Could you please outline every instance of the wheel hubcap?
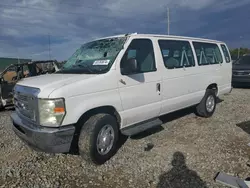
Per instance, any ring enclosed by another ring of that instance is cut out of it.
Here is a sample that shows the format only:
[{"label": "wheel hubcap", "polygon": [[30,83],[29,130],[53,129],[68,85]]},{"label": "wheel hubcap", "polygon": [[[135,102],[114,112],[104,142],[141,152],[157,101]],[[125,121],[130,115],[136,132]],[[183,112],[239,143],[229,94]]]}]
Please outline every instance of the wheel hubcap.
[{"label": "wheel hubcap", "polygon": [[112,126],[110,125],[105,125],[100,131],[97,138],[97,149],[99,154],[104,155],[108,153],[111,149],[113,145],[114,141],[114,130]]},{"label": "wheel hubcap", "polygon": [[211,94],[207,99],[206,104],[206,108],[208,112],[212,112],[214,110],[215,104],[215,100],[213,96]]}]

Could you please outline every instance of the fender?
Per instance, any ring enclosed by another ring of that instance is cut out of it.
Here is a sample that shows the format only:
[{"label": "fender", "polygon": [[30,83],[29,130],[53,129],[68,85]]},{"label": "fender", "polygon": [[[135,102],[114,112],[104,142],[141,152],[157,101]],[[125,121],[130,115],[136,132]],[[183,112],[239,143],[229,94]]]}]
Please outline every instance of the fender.
[{"label": "fender", "polygon": [[123,125],[124,124],[123,119],[120,113],[122,111],[122,107],[120,99],[119,90],[117,89],[113,89],[115,90],[109,90],[107,91],[94,93],[82,96],[75,97],[69,98],[66,101],[66,108],[67,110],[65,118],[63,122],[64,125],[70,124],[74,124],[78,121],[80,117],[88,111],[93,109],[105,106],[112,106],[121,117],[121,125]]}]

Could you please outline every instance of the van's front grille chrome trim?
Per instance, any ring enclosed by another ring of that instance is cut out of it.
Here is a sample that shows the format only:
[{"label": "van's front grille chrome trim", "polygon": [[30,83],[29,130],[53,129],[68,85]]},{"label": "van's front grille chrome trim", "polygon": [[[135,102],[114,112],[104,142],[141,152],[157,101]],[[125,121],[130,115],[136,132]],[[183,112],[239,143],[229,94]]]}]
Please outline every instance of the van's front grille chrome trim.
[{"label": "van's front grille chrome trim", "polygon": [[[38,94],[40,90],[38,89],[25,87],[23,86],[16,86],[14,89],[14,105],[16,110],[18,114],[20,114],[26,118],[27,118],[35,122],[36,120],[36,116],[37,102],[36,104],[37,94]],[[33,92],[36,91],[35,93]]]},{"label": "van's front grille chrome trim", "polygon": [[28,118],[34,121],[35,121],[35,112],[33,106],[34,108],[34,106],[33,102],[32,97],[30,97],[26,95],[22,94],[19,92],[15,92],[14,95],[14,103],[16,110],[18,110],[19,113]]}]

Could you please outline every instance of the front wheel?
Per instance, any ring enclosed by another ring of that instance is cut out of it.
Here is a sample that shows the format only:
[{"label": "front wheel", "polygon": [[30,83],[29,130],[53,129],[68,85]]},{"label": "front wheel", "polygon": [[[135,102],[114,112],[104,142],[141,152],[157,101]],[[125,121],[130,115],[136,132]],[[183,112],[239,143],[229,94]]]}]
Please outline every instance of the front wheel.
[{"label": "front wheel", "polygon": [[207,89],[206,93],[205,94],[205,95],[201,101],[196,107],[196,113],[198,116],[205,117],[207,118],[212,116],[216,108],[216,95],[214,90],[212,89]]},{"label": "front wheel", "polygon": [[84,124],[81,130],[78,143],[79,151],[80,155],[86,160],[90,162],[92,162],[98,165],[100,165],[104,163],[108,160],[115,154],[117,148],[118,134],[119,136],[118,125],[116,119],[112,116],[108,114],[98,114],[89,118]]}]

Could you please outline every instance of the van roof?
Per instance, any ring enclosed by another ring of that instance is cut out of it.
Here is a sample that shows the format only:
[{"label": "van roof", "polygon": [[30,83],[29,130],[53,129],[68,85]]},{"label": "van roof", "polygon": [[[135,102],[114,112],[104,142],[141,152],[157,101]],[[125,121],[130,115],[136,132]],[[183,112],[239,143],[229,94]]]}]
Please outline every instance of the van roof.
[{"label": "van roof", "polygon": [[141,34],[133,33],[131,34],[124,34],[111,36],[100,38],[98,39],[104,39],[113,38],[129,36],[147,37],[156,37],[163,38],[174,39],[178,39],[195,40],[210,42],[223,43],[225,42],[214,40],[202,38],[189,37],[181,36],[169,35],[153,34]]}]

